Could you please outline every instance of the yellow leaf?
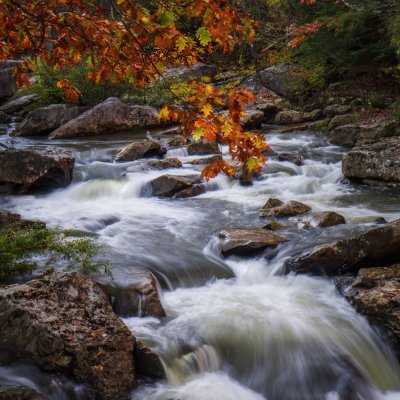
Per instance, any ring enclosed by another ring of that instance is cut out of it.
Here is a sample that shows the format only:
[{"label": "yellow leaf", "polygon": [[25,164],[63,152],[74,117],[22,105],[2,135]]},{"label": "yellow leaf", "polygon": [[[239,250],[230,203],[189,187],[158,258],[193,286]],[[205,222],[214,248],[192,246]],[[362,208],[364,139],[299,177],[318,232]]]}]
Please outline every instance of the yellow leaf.
[{"label": "yellow leaf", "polygon": [[213,112],[213,106],[212,108],[211,104],[207,103],[201,108],[201,110],[205,117],[206,117],[210,116]]},{"label": "yellow leaf", "polygon": [[160,111],[158,117],[161,120],[168,120],[169,118],[169,111],[170,111],[168,107],[166,106],[164,106]]},{"label": "yellow leaf", "polygon": [[205,129],[203,128],[197,128],[193,130],[192,133],[193,138],[198,141],[199,140],[204,136]]}]

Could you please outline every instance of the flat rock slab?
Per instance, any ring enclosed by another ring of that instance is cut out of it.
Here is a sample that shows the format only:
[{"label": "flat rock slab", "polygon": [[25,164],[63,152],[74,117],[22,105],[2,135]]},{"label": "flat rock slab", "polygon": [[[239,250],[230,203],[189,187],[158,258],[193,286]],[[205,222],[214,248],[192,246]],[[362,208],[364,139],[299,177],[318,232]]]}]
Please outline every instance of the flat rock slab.
[{"label": "flat rock slab", "polygon": [[133,161],[142,158],[158,157],[162,157],[167,151],[160,143],[154,140],[148,139],[137,141],[130,144],[124,148],[119,152],[115,158],[116,161]]},{"label": "flat rock slab", "polygon": [[364,233],[354,236],[329,244],[317,247],[301,256],[290,259],[286,265],[290,271],[301,273],[309,273],[317,275],[339,275],[347,272],[355,268],[359,268],[376,263],[388,257],[400,257],[400,219],[389,224],[372,229]]},{"label": "flat rock slab", "polygon": [[6,354],[10,362],[23,359],[32,361],[45,371],[64,373],[89,384],[95,391],[99,399],[110,400],[118,399],[128,400],[130,391],[135,385],[133,353],[136,340],[121,320],[114,314],[106,297],[96,283],[77,273],[53,274],[21,285],[11,285],[0,289],[0,352]]},{"label": "flat rock slab", "polygon": [[282,203],[277,199],[271,199],[275,201],[270,203],[271,198],[266,204],[263,209],[261,213],[261,217],[287,217],[299,215],[304,214],[312,209],[308,205],[295,201],[290,201],[286,203]]},{"label": "flat rock slab", "polygon": [[272,232],[262,228],[240,228],[236,229],[227,229],[219,232],[219,238],[222,239],[222,254],[225,256],[235,255],[242,256],[251,256],[259,254],[269,247],[275,247],[280,243],[288,241],[288,239],[282,236],[272,233]]},{"label": "flat rock slab", "polygon": [[221,150],[216,142],[195,142],[187,145],[187,150],[189,155],[198,155],[217,154],[221,154]]},{"label": "flat rock slab", "polygon": [[68,186],[71,182],[75,158],[72,152],[55,147],[37,146],[34,146],[22,149],[11,149],[0,151],[0,194],[23,194],[34,191],[47,191],[55,188]]}]

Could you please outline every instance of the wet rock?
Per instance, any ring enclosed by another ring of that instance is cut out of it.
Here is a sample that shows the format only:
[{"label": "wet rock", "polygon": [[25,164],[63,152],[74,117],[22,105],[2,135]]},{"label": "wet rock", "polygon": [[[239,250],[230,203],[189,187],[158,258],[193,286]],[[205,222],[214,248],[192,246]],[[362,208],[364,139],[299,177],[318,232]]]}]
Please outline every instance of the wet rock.
[{"label": "wet rock", "polygon": [[343,172],[346,177],[351,179],[360,180],[365,183],[374,185],[379,182],[388,186],[400,186],[400,137],[388,138],[366,145],[355,147],[349,153],[344,156],[342,166]]},{"label": "wet rock", "polygon": [[185,176],[171,175],[162,175],[149,182],[142,190],[142,195],[161,197],[172,197],[178,193],[186,189],[192,188],[193,186],[202,182],[201,176],[195,175]]},{"label": "wet rock", "polygon": [[303,122],[303,113],[293,110],[283,110],[285,111],[281,111],[275,116],[274,121],[274,123],[278,125],[286,125],[297,124]]},{"label": "wet rock", "polygon": [[219,161],[223,159],[221,155],[214,155],[214,156],[197,159],[190,161],[191,164],[195,165],[210,164],[215,161]]},{"label": "wet rock", "polygon": [[330,105],[324,108],[322,113],[324,117],[332,118],[333,117],[337,115],[340,115],[348,113],[352,110],[350,105],[341,105],[333,104],[335,105]]},{"label": "wet rock", "polygon": [[157,110],[148,106],[130,106],[122,102],[116,98],[110,98],[63,125],[54,131],[50,136],[51,139],[60,138],[71,138],[104,134],[110,134],[135,128],[150,128],[164,125],[159,119]]},{"label": "wet rock", "polygon": [[308,112],[304,113],[303,116],[303,120],[306,121],[313,121],[317,120],[321,118],[323,114],[321,109],[315,109],[315,110]]},{"label": "wet rock", "polygon": [[71,120],[79,116],[84,110],[83,108],[68,106],[64,104],[54,104],[31,111],[13,133],[13,136],[29,136],[44,135],[49,133]]},{"label": "wet rock", "polygon": [[281,200],[274,198],[269,198],[268,200],[263,207],[263,209],[269,209],[273,208],[278,207],[284,204]]},{"label": "wet rock", "polygon": [[164,379],[166,376],[163,364],[157,354],[156,354],[150,349],[142,343],[137,341],[134,352],[134,357],[136,369],[135,372],[139,374],[159,379]]},{"label": "wet rock", "polygon": [[222,239],[222,254],[227,257],[231,255],[248,256],[256,255],[262,253],[267,248],[274,248],[280,243],[288,241],[288,239],[282,236],[280,236],[262,228],[240,228],[238,229],[227,229],[219,232],[219,238]]},{"label": "wet rock", "polygon": [[6,124],[10,122],[11,121],[11,117],[7,114],[1,111],[0,112],[0,124]]},{"label": "wet rock", "polygon": [[399,257],[400,253],[400,219],[389,224],[375,228],[363,233],[329,244],[317,247],[298,257],[294,257],[288,261],[287,266],[289,270],[299,273],[310,273],[318,275],[336,275],[343,274],[349,271],[358,269],[364,266],[372,265],[381,262],[387,262],[388,259]]},{"label": "wet rock", "polygon": [[241,124],[244,129],[254,129],[260,127],[264,119],[264,112],[259,110],[246,110],[245,113],[246,114],[241,117]]},{"label": "wet rock", "polygon": [[187,140],[184,136],[180,135],[176,135],[166,141],[166,144],[171,147],[182,147],[186,145]]},{"label": "wet rock", "polygon": [[202,63],[198,63],[190,67],[186,67],[174,68],[169,70],[164,74],[168,78],[172,78],[183,81],[194,80],[200,80],[205,77],[208,77],[212,79],[217,75],[218,71],[216,65]]},{"label": "wet rock", "polygon": [[32,361],[42,369],[49,372],[61,372],[87,383],[95,389],[98,399],[129,399],[129,392],[135,385],[133,353],[135,340],[126,326],[113,312],[104,294],[94,282],[77,273],[66,273],[45,276],[22,285],[10,285],[1,289],[0,294],[0,351],[8,356],[8,361],[24,359]]},{"label": "wet rock", "polygon": [[0,62],[0,99],[13,96],[17,89],[16,80],[13,73],[15,68],[19,63],[19,61],[13,60],[6,61]]},{"label": "wet rock", "polygon": [[185,189],[184,189],[176,194],[175,196],[174,194],[174,198],[185,198],[194,197],[202,194],[206,192],[206,188],[205,185],[201,184],[196,184],[198,185],[193,185],[192,187]]},{"label": "wet rock", "polygon": [[47,191],[55,188],[68,186],[71,182],[75,158],[72,152],[53,147],[39,146],[34,146],[22,149],[11,149],[0,151],[0,193],[5,194],[22,194],[37,191]]},{"label": "wet rock", "polygon": [[366,316],[372,324],[377,325],[387,331],[397,346],[397,353],[400,355],[400,264],[396,264],[388,267],[382,267],[361,269],[356,278],[349,277],[336,279],[335,283],[339,291],[358,311]]},{"label": "wet rock", "polygon": [[156,160],[152,160],[145,163],[144,166],[145,169],[154,169],[159,170],[171,168],[182,168],[182,164],[180,160],[177,158],[165,158],[167,159]]},{"label": "wet rock", "polygon": [[187,145],[187,150],[189,155],[198,155],[217,154],[221,154],[220,147],[219,149],[218,143],[214,142],[195,142]]},{"label": "wet rock", "polygon": [[304,165],[303,164],[304,159],[301,155],[292,153],[288,153],[282,152],[283,153],[278,153],[278,160],[281,161],[288,161],[293,163],[298,166]]},{"label": "wet rock", "polygon": [[0,400],[50,400],[50,398],[39,393],[35,390],[26,386],[20,385],[5,385],[0,387]]},{"label": "wet rock", "polygon": [[371,140],[378,139],[384,135],[381,124],[362,124],[359,123],[355,124],[342,125],[337,127],[331,131],[328,135],[329,142],[333,144],[342,146],[347,147],[354,147],[358,143],[362,143],[366,141]]},{"label": "wet rock", "polygon": [[116,161],[133,161],[142,158],[158,157],[162,157],[167,151],[160,143],[154,140],[148,139],[144,139],[132,143],[127,146],[120,151],[115,158]]},{"label": "wet rock", "polygon": [[352,219],[352,222],[355,223],[365,224],[372,223],[380,224],[384,224],[388,222],[384,217],[378,216],[365,216],[361,217],[357,217]]},{"label": "wet rock", "polygon": [[355,118],[354,114],[346,114],[342,115],[338,115],[333,117],[330,121],[328,126],[328,130],[332,130],[339,126],[354,124],[355,122]]},{"label": "wet rock", "polygon": [[282,230],[286,228],[285,226],[276,221],[270,221],[265,225],[261,228],[271,231],[275,231]]},{"label": "wet rock", "polygon": [[312,209],[312,208],[305,204],[295,201],[290,201],[278,206],[267,208],[264,207],[260,217],[286,217],[304,214]]},{"label": "wet rock", "polygon": [[37,221],[22,219],[20,214],[14,213],[12,213],[8,211],[0,210],[0,229],[7,228],[11,226],[13,226],[13,230],[15,225],[21,228],[22,228],[34,225],[36,226],[41,225],[44,229],[46,226],[46,224],[40,221]]},{"label": "wet rock", "polygon": [[111,304],[114,311],[121,317],[131,317],[135,316],[146,317],[155,317],[159,318],[165,316],[165,312],[160,299],[160,289],[157,281],[153,274],[145,269],[136,268],[128,273],[120,277],[116,272],[112,278],[102,276],[93,278],[100,286],[107,296]]},{"label": "wet rock", "polygon": [[335,212],[330,211],[326,211],[324,212],[314,213],[313,215],[313,219],[318,227],[329,227],[343,224],[347,224],[345,218],[341,215]]},{"label": "wet rock", "polygon": [[16,99],[11,100],[0,106],[0,111],[1,111],[7,114],[11,114],[16,113],[22,111],[28,106],[32,104],[39,96],[35,94],[31,94],[33,95],[28,95],[20,97]]}]

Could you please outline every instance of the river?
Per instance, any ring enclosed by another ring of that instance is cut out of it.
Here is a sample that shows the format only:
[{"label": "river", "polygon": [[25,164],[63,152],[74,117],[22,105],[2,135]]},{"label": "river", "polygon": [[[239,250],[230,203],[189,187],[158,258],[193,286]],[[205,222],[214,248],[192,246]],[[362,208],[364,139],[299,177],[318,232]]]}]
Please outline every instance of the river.
[{"label": "river", "polygon": [[[2,208],[21,213],[23,217],[41,219],[49,224],[95,232],[110,250],[113,274],[127,278],[134,268],[146,266],[156,275],[163,289],[163,301],[167,314],[165,319],[132,317],[123,320],[136,336],[162,356],[168,379],[162,383],[146,382],[134,393],[132,398],[142,400],[359,400],[400,399],[400,368],[390,349],[382,340],[379,333],[338,294],[331,279],[281,274],[286,259],[307,249],[370,228],[375,224],[372,217],[381,216],[390,221],[400,218],[399,192],[350,184],[341,174],[341,159],[344,149],[329,145],[323,136],[310,133],[279,133],[268,130],[267,141],[275,151],[299,152],[305,160],[302,166],[270,159],[262,174],[252,187],[244,187],[222,175],[208,183],[209,191],[195,198],[174,200],[142,197],[142,189],[148,181],[163,174],[198,174],[202,168],[190,164],[191,158],[182,149],[170,150],[166,156],[178,156],[185,168],[160,171],[143,171],[140,161],[116,164],[112,162],[114,152],[133,140],[127,135],[51,143],[74,151],[77,159],[74,183],[67,188],[36,196],[10,196],[3,199]],[[265,258],[221,258],[217,233],[221,228],[263,226],[258,212],[269,197],[305,202],[316,211],[333,210],[343,215],[349,224],[328,228],[305,228],[298,222],[282,233],[291,240]],[[3,367],[7,380],[22,376],[33,385],[45,378],[30,366]],[[57,391],[47,392],[54,400],[84,398],[77,384],[71,392],[70,383],[60,381]],[[49,144],[43,139],[22,139],[18,145]],[[0,136],[0,140],[7,141],[7,136]]]}]

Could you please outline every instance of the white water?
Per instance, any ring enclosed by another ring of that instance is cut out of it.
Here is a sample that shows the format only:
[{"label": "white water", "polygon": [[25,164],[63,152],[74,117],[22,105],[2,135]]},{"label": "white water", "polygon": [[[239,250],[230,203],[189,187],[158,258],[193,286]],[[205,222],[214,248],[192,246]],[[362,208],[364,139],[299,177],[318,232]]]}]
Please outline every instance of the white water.
[{"label": "white water", "polygon": [[[400,217],[399,192],[364,188],[346,184],[341,173],[341,148],[329,146],[318,136],[303,134],[277,134],[267,137],[271,147],[279,151],[298,151],[306,158],[303,166],[270,160],[261,177],[253,186],[245,188],[222,175],[209,185],[216,189],[196,198],[181,200],[164,200],[142,197],[142,189],[148,181],[163,174],[198,174],[201,168],[187,164],[193,159],[181,150],[169,151],[168,156],[178,156],[186,168],[163,171],[143,171],[139,162],[116,164],[109,162],[113,148],[105,142],[72,145],[78,156],[77,181],[68,188],[43,196],[9,197],[4,207],[20,212],[25,218],[38,218],[49,223],[96,232],[109,247],[115,271],[129,274],[129,267],[144,266],[152,270],[165,288],[164,299],[168,317],[164,320],[135,318],[124,320],[136,336],[148,344],[161,355],[167,369],[168,381],[147,386],[134,393],[134,399],[225,400],[235,399],[304,400],[340,400],[400,399],[400,370],[390,351],[381,341],[377,333],[337,294],[331,280],[301,276],[279,276],[281,267],[286,257],[321,243],[328,242],[369,227],[355,223],[372,216],[383,216],[389,221]],[[261,258],[246,260],[235,258],[221,260],[215,232],[222,228],[237,226],[261,226],[265,222],[258,217],[259,210],[269,197],[306,202],[316,210],[334,210],[345,216],[350,224],[326,229],[298,229],[295,225],[286,232],[291,241],[280,247],[271,262]]]}]

